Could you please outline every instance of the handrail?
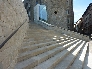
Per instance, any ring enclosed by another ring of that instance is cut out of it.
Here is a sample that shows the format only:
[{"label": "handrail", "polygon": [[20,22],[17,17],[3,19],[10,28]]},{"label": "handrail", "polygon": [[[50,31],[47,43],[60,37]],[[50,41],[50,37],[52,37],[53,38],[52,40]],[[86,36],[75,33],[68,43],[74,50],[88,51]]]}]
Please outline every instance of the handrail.
[{"label": "handrail", "polygon": [[22,25],[18,28],[8,37],[6,39],[3,43],[0,44],[0,49],[4,46],[11,37],[17,32],[20,28],[27,20],[27,18],[23,24],[20,24]]}]

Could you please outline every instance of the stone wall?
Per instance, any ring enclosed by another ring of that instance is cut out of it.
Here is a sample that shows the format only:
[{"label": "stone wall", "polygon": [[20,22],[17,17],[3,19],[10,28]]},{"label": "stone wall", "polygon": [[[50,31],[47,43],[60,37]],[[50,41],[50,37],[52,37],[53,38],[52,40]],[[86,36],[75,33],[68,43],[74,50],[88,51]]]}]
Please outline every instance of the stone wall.
[{"label": "stone wall", "polygon": [[74,19],[73,6],[73,0],[42,0],[42,4],[45,4],[47,8],[48,19],[48,23],[52,23],[51,24],[56,26],[65,28],[71,30],[73,30]]},{"label": "stone wall", "polygon": [[[56,26],[65,28],[71,30],[73,30],[74,25],[73,27],[74,22],[74,18],[73,7],[73,0],[30,0],[29,1],[30,4],[30,10],[28,9],[26,10],[30,12],[30,16],[31,18],[29,19],[34,20],[34,8],[36,5],[37,4],[46,5],[47,15],[47,22],[51,24]],[[28,0],[26,0],[25,0],[24,5],[26,2],[27,1],[28,1]],[[69,14],[67,14],[67,12],[69,9]],[[69,2],[69,5],[66,3]],[[69,24],[68,22],[69,19]]]},{"label": "stone wall", "polygon": [[67,29],[67,16],[66,11],[67,5],[66,4],[66,0],[43,0],[42,3],[43,4],[45,4],[47,8],[47,12],[48,20],[47,18],[48,22],[49,23],[56,26],[61,27],[63,27]]},{"label": "stone wall", "polygon": [[14,31],[19,28],[19,30],[10,38],[0,50],[0,69],[13,69],[13,67],[14,67],[16,63],[16,59],[18,55],[18,49],[20,48],[24,38],[27,30],[28,28],[28,20],[29,22],[28,17],[26,11],[22,2],[22,0],[0,0],[0,47],[1,45]]}]

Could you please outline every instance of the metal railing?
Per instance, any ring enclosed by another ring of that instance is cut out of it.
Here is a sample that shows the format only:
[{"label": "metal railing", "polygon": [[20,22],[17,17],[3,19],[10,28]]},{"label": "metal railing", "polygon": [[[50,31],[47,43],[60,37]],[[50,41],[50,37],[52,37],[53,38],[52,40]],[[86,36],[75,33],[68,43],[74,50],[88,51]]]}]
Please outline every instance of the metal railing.
[{"label": "metal railing", "polygon": [[25,22],[22,23],[19,28],[18,28],[10,35],[8,35],[10,36],[6,38],[0,45],[0,49],[4,46],[11,37],[21,28],[24,23],[26,23],[27,19],[26,18]]}]

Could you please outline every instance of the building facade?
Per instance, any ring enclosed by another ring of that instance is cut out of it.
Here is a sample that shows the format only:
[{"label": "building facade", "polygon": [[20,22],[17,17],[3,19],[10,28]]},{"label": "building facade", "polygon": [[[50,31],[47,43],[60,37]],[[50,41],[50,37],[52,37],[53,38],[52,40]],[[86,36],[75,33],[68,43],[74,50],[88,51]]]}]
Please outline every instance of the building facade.
[{"label": "building facade", "polygon": [[68,24],[67,23],[68,29],[73,30],[74,28],[74,18],[73,5],[73,0],[68,0],[66,1],[70,3],[68,4],[67,5],[67,22]]},{"label": "building facade", "polygon": [[92,34],[92,4],[91,2],[82,16],[83,17],[78,20],[76,26],[77,24],[78,32],[81,33],[82,31],[83,34],[90,35]]},{"label": "building facade", "polygon": [[24,0],[24,5],[25,3],[25,1],[29,1],[30,5],[30,19],[33,20],[34,20],[34,6],[36,6],[36,4],[46,5],[47,15],[47,22],[53,25],[64,28],[71,30],[73,30],[74,24],[73,26],[74,22],[74,18],[73,7],[73,0]]},{"label": "building facade", "polygon": [[83,34],[84,33],[83,30],[83,18],[81,17],[76,23],[76,31],[79,33]]},{"label": "building facade", "polygon": [[91,2],[82,16],[83,18],[83,22],[84,34],[90,35],[91,33],[92,35],[92,4]]}]

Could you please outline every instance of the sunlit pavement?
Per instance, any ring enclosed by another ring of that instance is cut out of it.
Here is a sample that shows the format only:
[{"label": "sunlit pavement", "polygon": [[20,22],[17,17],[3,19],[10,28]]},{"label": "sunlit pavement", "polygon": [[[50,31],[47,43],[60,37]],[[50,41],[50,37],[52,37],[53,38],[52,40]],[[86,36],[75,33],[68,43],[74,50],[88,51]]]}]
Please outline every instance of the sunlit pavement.
[{"label": "sunlit pavement", "polygon": [[92,52],[92,40],[90,41],[89,42],[89,50],[91,54]]},{"label": "sunlit pavement", "polygon": [[88,63],[88,65],[86,66],[91,67],[91,69],[92,69],[92,53],[89,53],[88,60],[89,58]]},{"label": "sunlit pavement", "polygon": [[86,66],[91,67],[91,69],[92,69],[92,40],[89,42],[89,53],[88,60],[89,58],[88,63],[88,65]]}]

